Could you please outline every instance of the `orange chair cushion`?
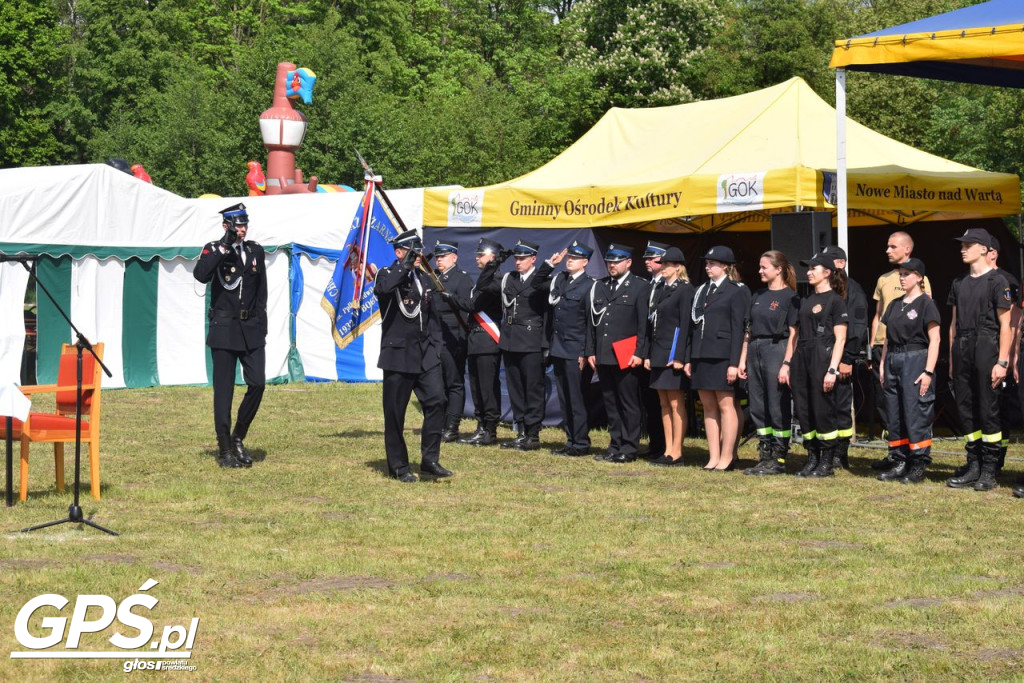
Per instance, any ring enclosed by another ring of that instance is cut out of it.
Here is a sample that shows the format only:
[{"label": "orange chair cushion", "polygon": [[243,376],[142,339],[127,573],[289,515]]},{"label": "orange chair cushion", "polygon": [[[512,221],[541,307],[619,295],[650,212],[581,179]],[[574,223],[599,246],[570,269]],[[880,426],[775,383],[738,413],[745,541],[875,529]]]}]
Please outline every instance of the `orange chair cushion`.
[{"label": "orange chair cushion", "polygon": [[[60,356],[58,375],[58,386],[77,386],[77,352],[64,354]],[[76,407],[76,390],[56,392],[56,400],[58,408],[65,412],[73,412]],[[82,372],[83,384],[91,384],[95,366],[95,360],[92,355],[86,352],[83,356]],[[87,411],[94,390],[89,389],[82,392],[83,411]]]},{"label": "orange chair cushion", "polygon": [[[75,418],[45,413],[30,413],[29,419],[31,427],[30,434],[37,431],[53,431],[60,430],[73,432],[75,429]],[[88,431],[89,426],[87,420],[82,419],[82,432],[84,436]]]},{"label": "orange chair cushion", "polygon": [[[12,439],[20,439],[22,435],[22,431],[23,423],[17,419],[13,419],[12,427]],[[6,417],[0,417],[0,439],[6,439]]]}]

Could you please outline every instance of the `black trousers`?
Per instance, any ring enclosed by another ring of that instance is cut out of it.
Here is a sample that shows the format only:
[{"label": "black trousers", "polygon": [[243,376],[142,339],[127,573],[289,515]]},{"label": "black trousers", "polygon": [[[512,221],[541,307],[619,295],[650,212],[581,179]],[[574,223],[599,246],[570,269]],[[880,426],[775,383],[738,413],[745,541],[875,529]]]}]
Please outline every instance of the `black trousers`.
[{"label": "black trousers", "polygon": [[914,383],[926,368],[927,349],[888,354],[886,358],[885,377],[883,388],[887,408],[888,442],[890,455],[895,459],[904,459],[911,454],[922,459],[927,463],[931,463],[932,427],[934,416],[935,398],[934,387],[930,386],[924,397],[920,395],[920,385]]},{"label": "black trousers", "polygon": [[885,398],[880,379],[879,371],[881,367],[881,357],[882,345],[878,345],[870,347],[871,372],[874,380],[871,385],[871,392],[880,426],[883,431],[887,429],[886,417],[887,413]]},{"label": "black trousers", "polygon": [[460,344],[452,345],[446,344],[442,346],[441,355],[442,374],[445,387],[446,401],[446,422],[452,422],[458,424],[463,415],[465,404],[466,345],[464,341]]},{"label": "black trousers", "polygon": [[791,370],[791,385],[797,416],[804,439],[817,439],[824,445],[832,444],[838,436],[838,409],[835,389],[826,393],[823,389],[823,382],[831,361],[832,345],[816,340],[800,340],[793,356]]},{"label": "black trousers", "polygon": [[637,455],[642,413],[640,402],[640,390],[639,371],[635,368],[620,369],[617,365],[600,365],[598,372],[604,402],[609,423],[610,441],[610,451],[627,455]]},{"label": "black trousers", "polygon": [[501,389],[500,384],[500,367],[501,355],[496,354],[471,355],[467,357],[470,382],[470,389],[475,408],[475,415],[479,422],[489,425],[497,425],[501,417],[500,406]]},{"label": "black trousers", "polygon": [[834,389],[837,414],[838,438],[847,442],[851,440],[853,432],[853,415],[852,411],[854,396],[853,374],[846,381],[838,377]]},{"label": "black trousers", "polygon": [[523,425],[526,435],[530,437],[539,436],[545,414],[545,383],[543,351],[523,352],[503,351],[505,367],[506,384],[515,422]]},{"label": "black trousers", "polygon": [[999,390],[991,387],[991,370],[998,360],[998,334],[989,332],[959,334],[953,341],[953,384],[958,411],[966,442],[970,444],[976,441],[998,446],[1002,438],[999,414]]},{"label": "black trousers", "polygon": [[661,407],[659,395],[656,389],[650,389],[650,371],[640,368],[640,373],[641,399],[645,417],[644,423],[648,434],[650,454],[664,455],[665,450],[665,442],[664,425],[661,418]]},{"label": "black trousers", "polygon": [[385,426],[385,445],[389,475],[399,476],[409,471],[408,452],[404,436],[405,416],[411,395],[414,391],[423,411],[423,421],[421,429],[421,463],[439,463],[441,437],[444,421],[444,390],[441,367],[438,365],[420,373],[408,373],[385,370],[383,384],[383,407]]},{"label": "black trousers", "polygon": [[785,357],[787,340],[755,339],[749,342],[747,356],[747,386],[749,410],[759,441],[774,442],[779,448],[788,449],[791,432],[792,418],[792,406],[790,387],[779,384],[778,375]]},{"label": "black trousers", "polygon": [[[265,347],[251,350],[241,351],[215,348],[211,348],[214,415],[215,430],[218,437],[228,437],[234,435],[244,439],[259,409],[265,388]],[[231,425],[231,415],[237,363],[241,363],[243,378],[247,386],[247,390],[240,404],[233,432]]]},{"label": "black trousers", "polygon": [[566,434],[566,445],[571,448],[586,449],[590,447],[588,416],[584,389],[589,385],[593,372],[585,362],[583,370],[580,371],[578,359],[553,358],[553,367],[558,395],[563,417],[563,427]]}]

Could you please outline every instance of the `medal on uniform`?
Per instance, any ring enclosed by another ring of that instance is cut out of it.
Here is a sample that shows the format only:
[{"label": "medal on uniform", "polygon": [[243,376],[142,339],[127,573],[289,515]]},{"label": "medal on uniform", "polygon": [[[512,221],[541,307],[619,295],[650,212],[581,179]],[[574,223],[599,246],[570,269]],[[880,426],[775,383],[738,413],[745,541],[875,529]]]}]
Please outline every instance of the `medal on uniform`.
[{"label": "medal on uniform", "polygon": [[232,273],[236,272],[236,267],[232,266],[230,269],[231,274]]}]

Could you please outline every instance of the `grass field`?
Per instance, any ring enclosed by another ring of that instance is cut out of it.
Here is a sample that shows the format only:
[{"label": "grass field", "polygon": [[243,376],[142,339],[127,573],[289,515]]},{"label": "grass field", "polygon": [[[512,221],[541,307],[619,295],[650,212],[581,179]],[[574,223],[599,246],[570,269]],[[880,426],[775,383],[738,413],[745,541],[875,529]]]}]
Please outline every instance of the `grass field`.
[{"label": "grass field", "polygon": [[[1024,677],[1024,575],[1020,526],[1024,505],[1004,486],[988,494],[947,489],[942,481],[960,459],[940,455],[927,482],[917,487],[876,482],[866,465],[878,452],[853,450],[854,471],[823,481],[703,472],[704,445],[689,442],[685,455],[695,466],[663,470],[641,462],[625,465],[455,445],[442,450],[442,463],[457,472],[453,479],[403,485],[385,478],[379,384],[270,386],[248,446],[263,460],[249,470],[219,470],[213,461],[209,388],[172,388],[104,392],[103,501],[82,497],[86,516],[121,533],[118,538],[69,524],[24,535],[12,530],[64,516],[72,496],[53,493],[52,447],[33,446],[30,499],[3,512],[6,532],[0,562],[1,680],[99,680],[124,676],[119,660],[13,660],[15,618],[26,601],[43,593],[110,595],[118,604],[151,577],[161,583],[148,591],[161,601],[151,614],[157,630],[200,618],[190,661],[196,671],[167,674],[199,680],[632,680],[1007,679]],[[83,635],[79,650],[114,650],[107,640],[117,630],[134,637],[138,632],[116,623],[102,632]],[[1024,465],[1015,445],[1007,469],[1007,483]],[[46,607],[35,616],[30,630],[41,637],[40,618],[58,613]],[[545,446],[560,445],[560,430],[543,431]],[[755,453],[749,444],[740,454],[749,465]],[[596,445],[607,446],[607,434],[594,433]],[[420,414],[410,408],[410,430]]]}]

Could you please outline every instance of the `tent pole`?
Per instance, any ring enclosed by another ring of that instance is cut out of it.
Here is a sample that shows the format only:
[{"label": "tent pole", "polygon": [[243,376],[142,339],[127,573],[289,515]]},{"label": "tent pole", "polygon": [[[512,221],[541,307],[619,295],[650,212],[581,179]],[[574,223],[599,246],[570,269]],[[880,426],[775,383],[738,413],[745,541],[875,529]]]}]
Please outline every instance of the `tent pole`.
[{"label": "tent pole", "polygon": [[1022,214],[1017,214],[1017,228],[1018,254],[1020,270],[1020,274],[1024,277],[1024,235],[1022,235]]},{"label": "tent pole", "polygon": [[[848,241],[847,176],[846,133],[846,70],[839,67],[836,71],[836,118],[837,172],[836,177],[837,189],[837,237],[838,244],[849,256]],[[847,274],[850,270],[850,259],[847,263]]]}]

